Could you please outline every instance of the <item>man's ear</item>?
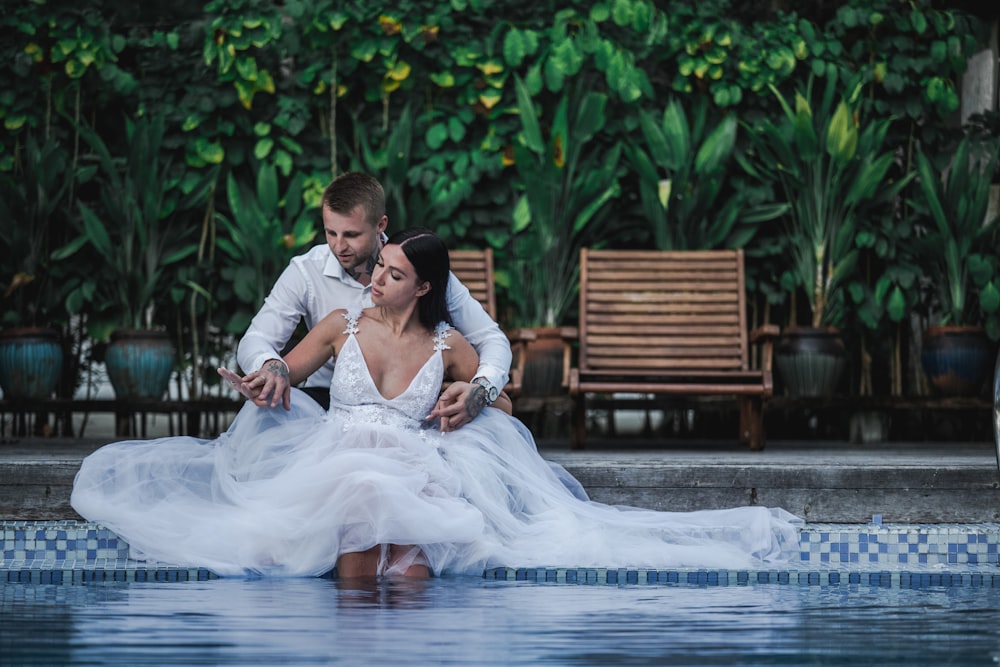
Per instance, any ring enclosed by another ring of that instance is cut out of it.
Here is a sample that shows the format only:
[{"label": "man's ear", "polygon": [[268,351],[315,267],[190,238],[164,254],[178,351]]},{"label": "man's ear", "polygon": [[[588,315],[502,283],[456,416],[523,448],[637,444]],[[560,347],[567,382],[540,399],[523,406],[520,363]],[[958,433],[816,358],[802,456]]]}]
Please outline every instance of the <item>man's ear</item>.
[{"label": "man's ear", "polygon": [[387,228],[388,223],[388,219],[387,215],[383,215],[379,221],[376,228],[379,233],[384,233]]}]

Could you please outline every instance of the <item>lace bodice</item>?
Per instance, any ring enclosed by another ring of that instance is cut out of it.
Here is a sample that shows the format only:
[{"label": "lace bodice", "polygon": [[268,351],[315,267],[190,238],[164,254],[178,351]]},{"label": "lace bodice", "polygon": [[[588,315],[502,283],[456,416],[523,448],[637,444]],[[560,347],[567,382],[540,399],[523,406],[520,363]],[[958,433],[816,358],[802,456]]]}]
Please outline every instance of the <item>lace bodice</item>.
[{"label": "lace bodice", "polygon": [[[356,423],[379,424],[408,429],[421,429],[425,424],[424,419],[433,407],[440,393],[444,372],[442,351],[450,347],[444,342],[450,335],[451,328],[445,321],[438,325],[427,346],[434,351],[404,391],[393,399],[386,399],[379,391],[370,374],[357,338],[358,324],[361,313],[346,313],[347,326],[344,332],[350,335],[337,358],[331,386],[331,405],[329,414],[334,415],[345,422],[345,428]],[[413,354],[422,354],[421,350],[414,350]]]}]

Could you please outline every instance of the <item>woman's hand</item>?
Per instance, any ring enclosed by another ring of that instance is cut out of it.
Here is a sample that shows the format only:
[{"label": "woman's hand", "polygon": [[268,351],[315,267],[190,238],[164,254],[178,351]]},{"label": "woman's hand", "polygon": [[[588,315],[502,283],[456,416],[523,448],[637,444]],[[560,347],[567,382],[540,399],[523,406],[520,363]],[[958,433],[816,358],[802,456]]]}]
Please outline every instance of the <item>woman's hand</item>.
[{"label": "woman's hand", "polygon": [[246,382],[244,378],[226,368],[218,368],[217,371],[224,381],[228,382],[233,389],[249,400],[254,400],[261,390],[251,388]]},{"label": "woman's hand", "polygon": [[277,360],[269,360],[260,370],[243,377],[237,375],[226,369],[218,369],[219,374],[230,383],[234,389],[260,407],[272,408],[277,406],[280,400],[285,410],[290,410],[291,394],[291,388],[288,371],[284,362]]}]

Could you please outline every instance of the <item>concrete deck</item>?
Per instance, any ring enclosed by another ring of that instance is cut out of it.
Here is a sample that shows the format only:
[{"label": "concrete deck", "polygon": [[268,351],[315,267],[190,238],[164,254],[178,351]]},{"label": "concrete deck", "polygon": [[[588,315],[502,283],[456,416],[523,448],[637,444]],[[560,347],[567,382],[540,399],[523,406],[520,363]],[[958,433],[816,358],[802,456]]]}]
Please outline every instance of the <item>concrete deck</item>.
[{"label": "concrete deck", "polygon": [[[886,523],[979,523],[1000,521],[1000,476],[993,442],[852,444],[838,441],[769,441],[766,450],[754,453],[733,442],[713,440],[657,440],[620,439],[614,442],[594,439],[585,451],[570,451],[564,441],[539,441],[542,456],[563,465],[582,482],[594,500],[657,509],[683,511],[755,504],[782,507],[813,523],[868,523],[877,515]],[[74,476],[82,458],[111,438],[80,439],[32,438],[0,442],[0,520],[47,520],[80,519],[67,504]]]}]

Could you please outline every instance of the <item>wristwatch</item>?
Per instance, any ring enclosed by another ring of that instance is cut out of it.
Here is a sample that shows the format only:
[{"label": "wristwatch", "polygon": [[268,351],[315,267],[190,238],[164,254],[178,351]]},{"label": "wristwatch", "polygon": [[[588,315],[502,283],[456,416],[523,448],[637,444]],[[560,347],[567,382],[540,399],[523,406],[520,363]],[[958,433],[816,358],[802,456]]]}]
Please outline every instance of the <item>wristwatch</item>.
[{"label": "wristwatch", "polygon": [[493,385],[484,377],[480,376],[473,379],[472,383],[483,387],[485,391],[486,401],[487,406],[492,405],[497,400],[499,393],[498,389]]}]

